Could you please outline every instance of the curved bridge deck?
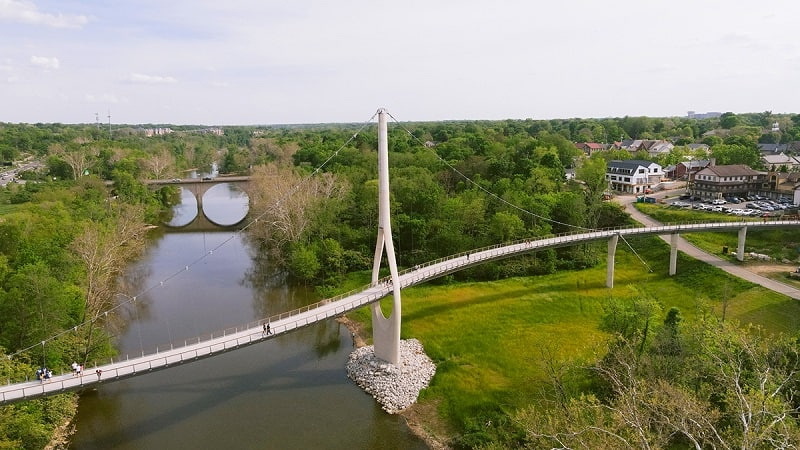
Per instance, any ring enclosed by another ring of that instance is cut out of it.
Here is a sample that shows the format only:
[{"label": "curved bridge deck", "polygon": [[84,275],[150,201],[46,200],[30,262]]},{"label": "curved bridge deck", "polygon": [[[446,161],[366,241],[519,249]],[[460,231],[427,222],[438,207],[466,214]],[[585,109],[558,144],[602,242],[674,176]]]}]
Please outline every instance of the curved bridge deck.
[{"label": "curved bridge deck", "polygon": [[[0,405],[83,388],[89,386],[136,376],[209,357],[257,343],[342,314],[377,301],[391,293],[389,282],[385,277],[377,283],[308,306],[255,322],[225,330],[204,340],[197,338],[196,342],[161,350],[134,358],[117,361],[85,369],[79,377],[69,373],[57,375],[46,381],[31,381],[0,386]],[[412,286],[479,264],[549,248],[568,246],[590,241],[608,239],[614,236],[656,235],[708,231],[731,231],[746,227],[750,229],[767,229],[800,226],[800,220],[779,220],[763,222],[735,222],[703,223],[621,228],[558,235],[544,238],[526,240],[492,246],[446,257],[401,272],[399,278],[400,288]],[[270,322],[272,334],[263,335],[262,325]]]}]

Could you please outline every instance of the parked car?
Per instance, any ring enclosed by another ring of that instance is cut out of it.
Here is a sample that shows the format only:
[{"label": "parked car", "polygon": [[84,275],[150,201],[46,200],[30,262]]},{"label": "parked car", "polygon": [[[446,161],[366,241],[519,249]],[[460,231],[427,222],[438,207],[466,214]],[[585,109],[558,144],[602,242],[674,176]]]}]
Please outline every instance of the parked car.
[{"label": "parked car", "polygon": [[722,205],[726,204],[726,201],[723,199],[714,199],[711,203],[714,205]]}]

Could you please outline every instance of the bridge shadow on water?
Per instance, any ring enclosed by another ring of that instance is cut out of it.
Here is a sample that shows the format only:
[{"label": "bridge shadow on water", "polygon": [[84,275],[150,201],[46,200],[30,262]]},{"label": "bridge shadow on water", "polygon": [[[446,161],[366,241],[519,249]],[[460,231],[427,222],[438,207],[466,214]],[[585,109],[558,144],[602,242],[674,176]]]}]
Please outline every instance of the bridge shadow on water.
[{"label": "bridge shadow on water", "polygon": [[[313,365],[309,366],[309,362],[317,359],[309,353],[320,353],[317,348],[306,348],[286,357],[275,359],[275,353],[269,354],[270,347],[278,345],[277,340],[269,340],[249,347],[246,351],[224,354],[212,360],[197,361],[191,364],[173,367],[170,371],[159,372],[137,379],[135,388],[130,379],[115,383],[119,386],[110,397],[104,396],[102,384],[81,394],[81,403],[104,399],[97,404],[115,405],[113,395],[135,395],[143,401],[158,403],[158,398],[167,397],[192,398],[187,401],[173,401],[160,403],[175,406],[137,421],[127,418],[123,427],[114,420],[123,413],[115,409],[102,411],[103,418],[115,425],[105,427],[93,434],[90,448],[104,449],[111,448],[166,430],[184,421],[189,417],[210,413],[226,403],[232,404],[247,398],[262,398],[267,402],[270,394],[294,392],[290,395],[302,395],[297,392],[327,386],[350,384],[340,364],[325,370]],[[265,405],[265,411],[280,412],[280,405]],[[224,373],[228,367],[235,368],[239,373]],[[336,341],[347,334],[337,333]],[[332,343],[321,343],[327,347]]]}]

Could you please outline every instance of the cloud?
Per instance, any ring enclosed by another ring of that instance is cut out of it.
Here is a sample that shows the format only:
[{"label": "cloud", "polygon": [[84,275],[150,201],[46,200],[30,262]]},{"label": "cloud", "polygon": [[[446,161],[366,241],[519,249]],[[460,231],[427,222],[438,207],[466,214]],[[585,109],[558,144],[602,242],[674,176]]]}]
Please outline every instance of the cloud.
[{"label": "cloud", "polygon": [[125,80],[132,83],[143,84],[167,84],[176,83],[177,81],[174,77],[168,76],[149,75],[137,73],[131,73]]},{"label": "cloud", "polygon": [[0,0],[0,21],[5,21],[23,23],[35,25],[41,25],[58,28],[81,28],[88,22],[88,18],[84,15],[62,14],[61,13],[55,14],[40,12],[35,4],[29,1],[17,0]]},{"label": "cloud", "polygon": [[47,70],[53,70],[59,68],[59,60],[55,57],[51,57],[31,56],[30,63],[35,66]]}]

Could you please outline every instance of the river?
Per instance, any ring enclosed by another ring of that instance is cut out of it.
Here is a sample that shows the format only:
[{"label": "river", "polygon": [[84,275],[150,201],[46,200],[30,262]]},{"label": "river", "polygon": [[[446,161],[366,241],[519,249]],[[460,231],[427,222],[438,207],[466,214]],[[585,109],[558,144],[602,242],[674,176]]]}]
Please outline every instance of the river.
[{"label": "river", "polygon": [[[424,449],[428,447],[408,429],[402,416],[385,414],[375,401],[347,378],[344,367],[353,344],[347,327],[330,320],[253,346],[200,361],[106,385],[81,394],[71,449],[118,449],[133,450],[179,448],[206,449]],[[165,345],[302,306],[316,301],[305,288],[288,285],[282,278],[262,275],[266,271],[254,264],[253,251],[242,234],[216,231],[191,232],[167,229],[154,235],[144,256],[129,268],[126,278],[129,284],[122,296],[138,296],[134,307],[128,308],[124,324],[120,325],[118,344],[122,355],[133,355]],[[236,223],[246,209],[246,196],[224,184],[209,191],[202,201],[209,217],[218,224]],[[173,224],[186,225],[197,212],[193,197],[184,191],[182,204],[176,207]]]}]

